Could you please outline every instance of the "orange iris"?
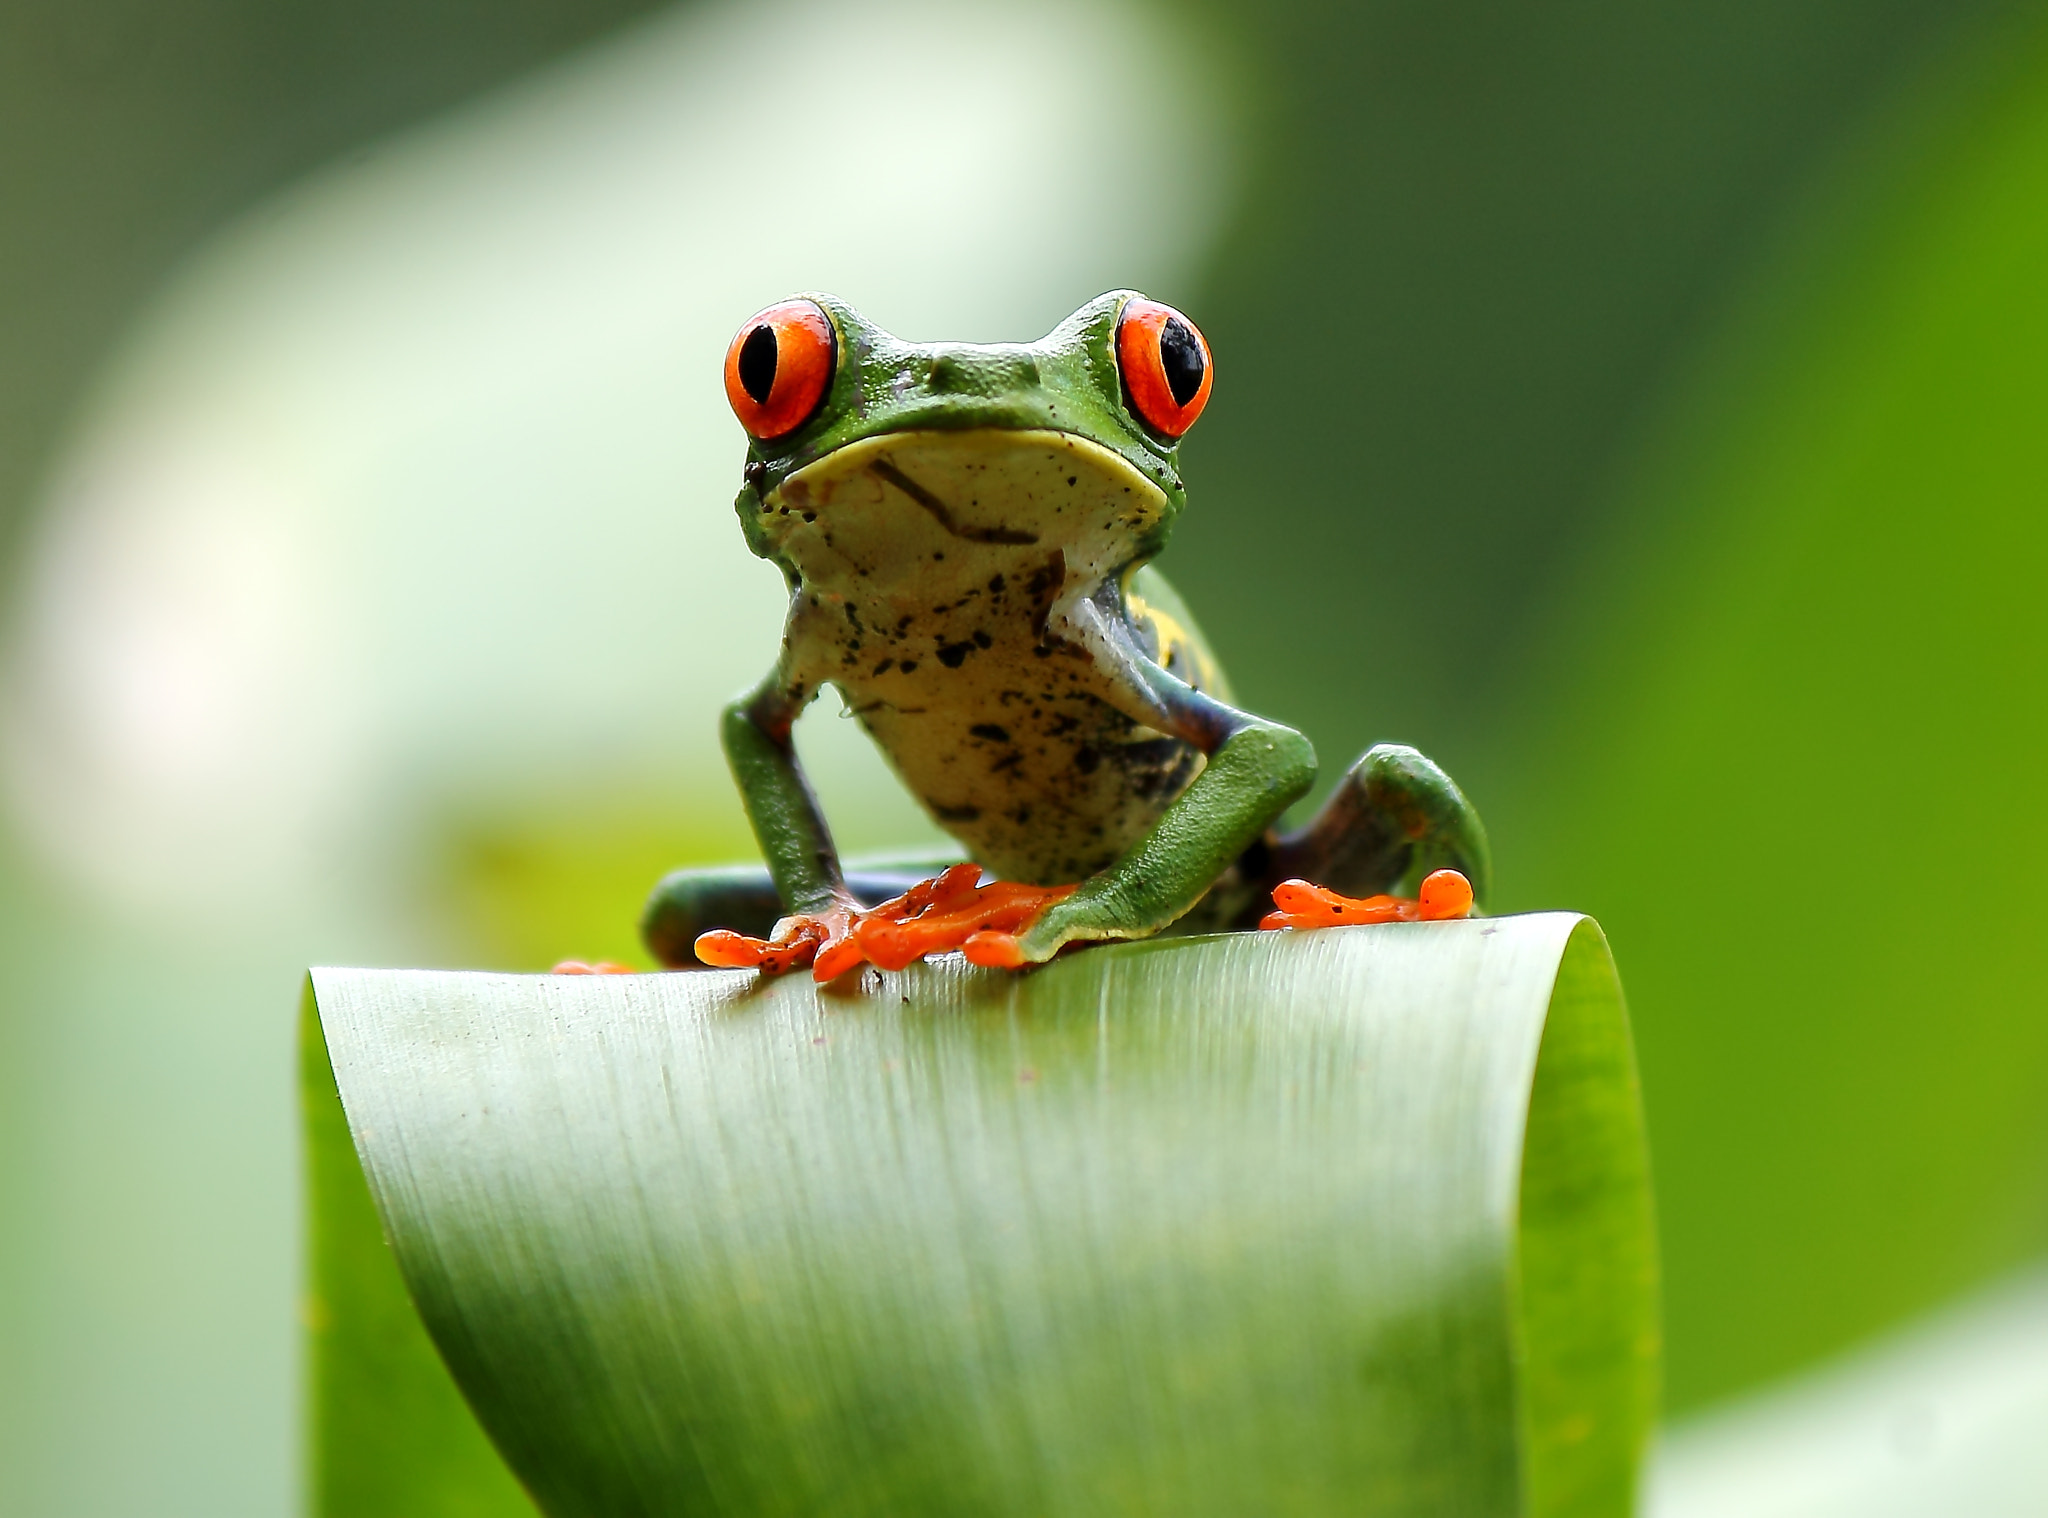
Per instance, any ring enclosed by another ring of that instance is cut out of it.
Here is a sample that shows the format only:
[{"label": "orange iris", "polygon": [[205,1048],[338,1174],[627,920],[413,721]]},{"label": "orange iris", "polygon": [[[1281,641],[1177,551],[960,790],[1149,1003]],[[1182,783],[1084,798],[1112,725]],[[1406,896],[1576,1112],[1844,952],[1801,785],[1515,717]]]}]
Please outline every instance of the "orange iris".
[{"label": "orange iris", "polygon": [[1192,426],[1205,406],[1213,384],[1213,363],[1205,340],[1191,321],[1169,306],[1136,296],[1128,300],[1119,319],[1117,346],[1119,366],[1130,407],[1149,427],[1175,440]]},{"label": "orange iris", "polygon": [[733,410],[751,436],[765,440],[781,437],[797,429],[814,414],[831,382],[836,364],[836,334],[825,312],[810,300],[792,299],[764,309],[742,326],[729,347],[724,370],[725,389]]}]

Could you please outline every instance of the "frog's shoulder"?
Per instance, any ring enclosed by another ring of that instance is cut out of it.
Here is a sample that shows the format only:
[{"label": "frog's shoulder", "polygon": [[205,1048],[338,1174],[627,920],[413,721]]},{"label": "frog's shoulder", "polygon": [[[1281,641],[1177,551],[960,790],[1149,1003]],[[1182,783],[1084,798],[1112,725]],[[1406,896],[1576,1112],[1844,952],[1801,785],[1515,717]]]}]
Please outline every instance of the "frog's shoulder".
[{"label": "frog's shoulder", "polygon": [[1187,603],[1159,570],[1149,563],[1139,567],[1124,583],[1124,601],[1129,620],[1144,638],[1161,666],[1197,689],[1229,705],[1233,699],[1228,680]]}]

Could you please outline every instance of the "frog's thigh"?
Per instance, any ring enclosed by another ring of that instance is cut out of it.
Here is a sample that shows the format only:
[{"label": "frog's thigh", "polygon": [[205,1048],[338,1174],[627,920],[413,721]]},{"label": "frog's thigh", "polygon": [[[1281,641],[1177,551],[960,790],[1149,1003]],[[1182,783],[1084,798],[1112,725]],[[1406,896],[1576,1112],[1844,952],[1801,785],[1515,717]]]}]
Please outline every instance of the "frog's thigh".
[{"label": "frog's thigh", "polygon": [[[641,916],[642,941],[658,962],[669,967],[698,968],[694,947],[697,936],[714,928],[728,928],[754,938],[767,938],[785,910],[767,868],[757,865],[680,869],[664,877],[653,890]],[[895,854],[869,862],[848,861],[846,885],[864,906],[871,907],[900,894],[959,859],[958,849],[930,855]]]},{"label": "frog's thigh", "polygon": [[1363,896],[1414,886],[1423,874],[1442,867],[1465,873],[1482,902],[1490,885],[1490,863],[1484,831],[1475,811],[1449,776],[1421,753],[1405,745],[1383,744],[1372,748],[1347,772],[1320,811],[1305,827],[1280,839],[1270,866],[1273,879],[1304,878],[1346,895]]}]

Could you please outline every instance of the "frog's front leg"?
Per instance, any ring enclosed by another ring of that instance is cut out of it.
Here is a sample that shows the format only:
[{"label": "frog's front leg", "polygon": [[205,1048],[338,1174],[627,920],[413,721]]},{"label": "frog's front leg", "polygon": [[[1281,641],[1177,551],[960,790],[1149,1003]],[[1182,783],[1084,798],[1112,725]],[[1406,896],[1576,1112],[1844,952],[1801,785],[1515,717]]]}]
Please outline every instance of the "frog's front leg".
[{"label": "frog's front leg", "polygon": [[1146,937],[1168,926],[1194,906],[1218,879],[1313,782],[1317,762],[1308,739],[1290,729],[1225,705],[1188,686],[1139,654],[1125,665],[1142,685],[1130,694],[1133,715],[1200,748],[1208,759],[1200,775],[1123,858],[1048,907],[1018,934],[986,934],[966,944],[967,957],[980,964],[1014,967],[1051,958],[1064,945],[1079,941]]},{"label": "frog's front leg", "polygon": [[696,953],[705,963],[756,967],[776,973],[814,963],[821,979],[860,959],[850,937],[862,905],[849,889],[827,823],[798,762],[792,739],[793,722],[816,693],[779,667],[753,691],[727,706],[721,728],[722,743],[775,888],[787,912],[766,941],[724,929],[697,939]]}]

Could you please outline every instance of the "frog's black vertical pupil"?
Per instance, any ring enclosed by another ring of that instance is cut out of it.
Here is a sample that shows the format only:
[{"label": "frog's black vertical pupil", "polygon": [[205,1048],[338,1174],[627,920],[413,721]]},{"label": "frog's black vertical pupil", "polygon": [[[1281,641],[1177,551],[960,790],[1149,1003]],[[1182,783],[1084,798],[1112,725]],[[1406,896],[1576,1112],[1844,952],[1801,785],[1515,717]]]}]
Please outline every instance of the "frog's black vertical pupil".
[{"label": "frog's black vertical pupil", "polygon": [[765,405],[772,392],[778,366],[778,342],[774,328],[764,323],[755,327],[749,334],[741,348],[737,368],[741,385],[756,404]]},{"label": "frog's black vertical pupil", "polygon": [[1205,362],[1200,343],[1191,327],[1179,316],[1171,316],[1161,326],[1159,342],[1161,362],[1168,387],[1176,405],[1185,407],[1200,390],[1205,371]]}]

